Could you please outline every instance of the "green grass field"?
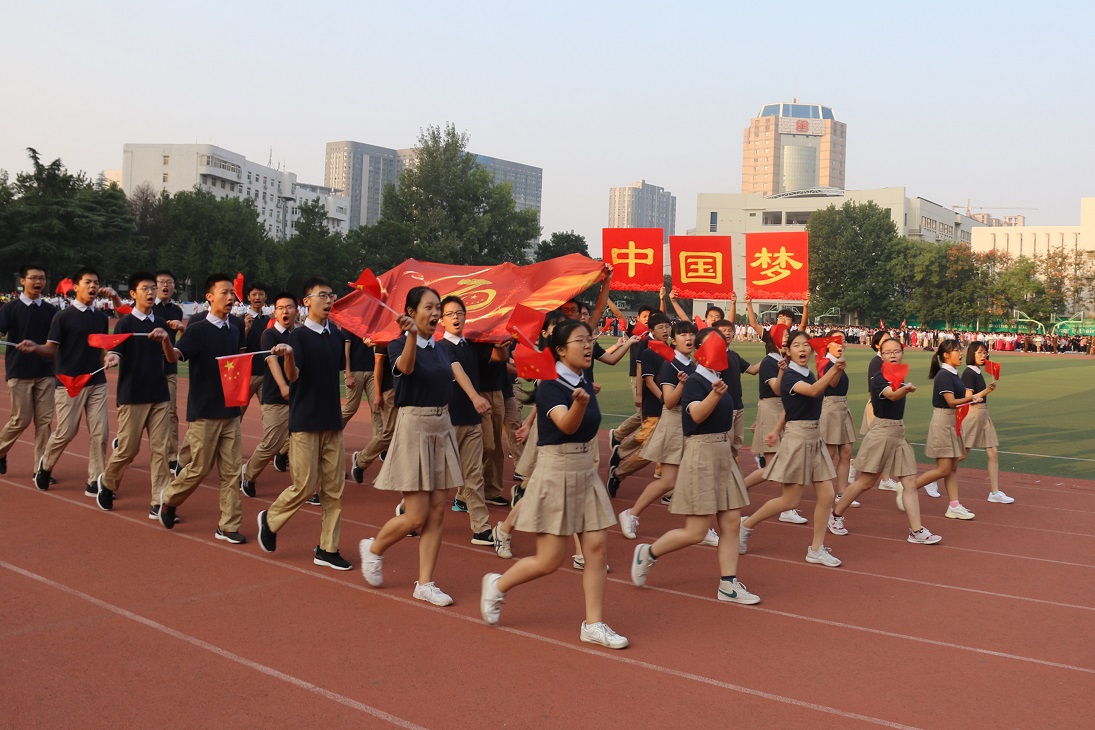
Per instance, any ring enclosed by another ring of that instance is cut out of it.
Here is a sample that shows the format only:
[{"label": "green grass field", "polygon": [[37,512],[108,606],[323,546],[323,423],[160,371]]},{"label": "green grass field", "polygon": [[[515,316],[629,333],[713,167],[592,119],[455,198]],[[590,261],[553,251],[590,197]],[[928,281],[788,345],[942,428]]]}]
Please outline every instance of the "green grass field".
[{"label": "green grass field", "polygon": [[[1000,384],[987,401],[1000,439],[1000,471],[1095,480],[1095,359],[1074,355],[1024,355],[997,352],[993,357],[1002,367]],[[917,452],[918,462],[930,463],[922,451],[931,415],[931,382],[927,375],[931,355],[923,350],[909,348],[903,361],[911,366],[909,379],[920,388],[908,398],[905,415],[906,433]],[[615,367],[598,364],[595,369],[596,381],[603,386],[598,398],[605,428],[614,427],[633,411],[626,357]],[[873,353],[868,347],[854,346],[846,351],[850,381],[849,406],[858,427],[867,398],[866,370]],[[743,376],[743,391],[746,410],[746,445],[752,438],[748,428],[756,415],[757,385],[755,376]],[[757,362],[764,354],[760,344],[741,344],[735,347],[748,362]],[[976,468],[986,468],[985,453],[974,450],[963,464]],[[601,344],[607,348],[614,340],[602,337]]]}]

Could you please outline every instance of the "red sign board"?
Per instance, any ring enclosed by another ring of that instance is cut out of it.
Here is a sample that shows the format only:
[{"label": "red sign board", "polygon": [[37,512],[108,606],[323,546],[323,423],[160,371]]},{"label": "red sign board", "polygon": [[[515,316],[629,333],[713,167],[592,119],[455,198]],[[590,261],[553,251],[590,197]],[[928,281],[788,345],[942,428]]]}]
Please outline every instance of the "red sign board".
[{"label": "red sign board", "polygon": [[604,228],[603,232],[602,245],[602,260],[613,266],[612,289],[622,291],[657,291],[664,286],[663,242],[665,237],[661,228]]},{"label": "red sign board", "polygon": [[691,298],[729,299],[734,292],[731,261],[731,236],[670,236],[670,248],[673,289],[678,297]]},{"label": "red sign board", "polygon": [[794,301],[804,299],[809,290],[808,277],[808,232],[746,233],[746,292],[752,299]]}]

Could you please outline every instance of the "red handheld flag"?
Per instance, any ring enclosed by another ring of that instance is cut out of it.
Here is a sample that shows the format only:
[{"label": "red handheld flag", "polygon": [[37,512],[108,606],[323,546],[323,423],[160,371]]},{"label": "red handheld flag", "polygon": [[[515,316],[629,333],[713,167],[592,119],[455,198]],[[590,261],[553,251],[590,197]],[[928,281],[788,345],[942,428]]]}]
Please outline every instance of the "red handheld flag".
[{"label": "red handheld flag", "polygon": [[880,318],[879,322],[880,328],[885,329],[885,326],[883,320]]},{"label": "red handheld flag", "polygon": [[674,349],[664,342],[657,340],[651,339],[648,344],[648,348],[659,355],[668,362],[672,362],[675,356]]},{"label": "red handheld flag", "polygon": [[277,322],[276,318],[272,317],[268,320],[268,322],[265,329],[269,329],[273,327]]},{"label": "red handheld flag", "polygon": [[902,386],[909,371],[909,365],[903,364],[884,362],[881,367],[881,371],[883,375],[889,382],[891,389],[895,391]]},{"label": "red handheld flag", "polygon": [[93,348],[112,349],[131,337],[133,333],[126,333],[122,334],[88,334],[88,345]]},{"label": "red handheld flag", "polygon": [[71,376],[63,374],[57,374],[56,377],[62,384],[65,388],[70,398],[75,398],[82,390],[91,379],[92,374],[83,374],[75,376]]},{"label": "red handheld flag", "polygon": [[361,272],[358,278],[350,287],[364,291],[374,297],[375,299],[382,300],[382,287],[380,281],[368,267]]},{"label": "red handheld flag", "polygon": [[250,394],[250,382],[252,367],[252,353],[246,353],[235,356],[230,356],[218,359],[218,363],[226,407],[244,406],[248,403]]},{"label": "red handheld flag", "polygon": [[233,289],[238,299],[241,303],[244,301],[244,275],[239,271],[233,283]]},{"label": "red handheld flag", "polygon": [[815,358],[816,371],[819,378],[822,376],[829,365],[832,361],[828,359],[828,357],[824,355],[817,355]]},{"label": "red handheld flag", "polygon": [[66,295],[70,293],[74,290],[74,285],[71,279],[66,277],[61,280],[58,284],[55,291],[57,294]]},{"label": "red handheld flag", "polygon": [[809,338],[809,344],[815,352],[818,357],[824,357],[828,352],[829,345],[843,342],[843,336],[838,334],[833,336],[814,338]]},{"label": "red handheld flag", "polygon": [[901,327],[902,329],[906,328],[907,318],[903,318],[902,322],[901,323]]},{"label": "red handheld flag", "polygon": [[611,330],[613,323],[614,325],[615,320],[611,318],[606,318],[605,323],[601,330],[601,333],[607,333]]},{"label": "red handheld flag", "polygon": [[956,413],[956,432],[960,437],[961,433],[961,427],[962,423],[968,414],[971,405],[967,403],[959,406],[955,409]]},{"label": "red handheld flag", "polygon": [[514,361],[518,377],[528,380],[550,380],[559,378],[555,367],[554,358],[549,350],[538,351],[520,344],[514,348]]},{"label": "red handheld flag", "polygon": [[132,305],[120,304],[116,309],[116,313],[119,317],[128,315],[128,314],[132,313],[133,309]]},{"label": "red handheld flag", "polygon": [[535,349],[535,343],[542,330],[544,321],[544,313],[521,304],[516,304],[506,326],[506,330],[515,336],[519,343],[528,348]]},{"label": "red handheld flag", "polygon": [[769,333],[772,343],[776,346],[777,350],[781,350],[783,346],[783,339],[789,329],[787,325],[781,324],[776,324],[770,328]]},{"label": "red handheld flag", "polygon": [[1000,375],[1001,367],[998,362],[986,359],[985,364],[985,369],[993,376],[994,380],[1000,380]]},{"label": "red handheld flag", "polygon": [[695,353],[695,359],[697,363],[716,372],[720,372],[728,368],[727,346],[724,338],[716,333],[707,337]]},{"label": "red handheld flag", "polygon": [[632,329],[631,336],[637,336],[641,337],[645,335],[649,332],[649,328],[641,322],[636,322]]},{"label": "red handheld flag", "polygon": [[708,327],[707,322],[698,315],[694,315],[694,323],[698,330],[700,330]]}]

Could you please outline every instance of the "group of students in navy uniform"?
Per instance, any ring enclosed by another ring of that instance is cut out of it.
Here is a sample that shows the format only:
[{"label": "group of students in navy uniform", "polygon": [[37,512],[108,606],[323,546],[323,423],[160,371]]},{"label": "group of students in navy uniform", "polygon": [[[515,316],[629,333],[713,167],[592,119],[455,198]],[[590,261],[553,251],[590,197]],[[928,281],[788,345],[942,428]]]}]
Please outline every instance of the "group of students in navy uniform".
[{"label": "group of students in navy uniform", "polygon": [[[418,536],[419,566],[412,597],[443,607],[454,602],[434,581],[446,510],[467,511],[475,544],[491,545],[502,558],[510,558],[512,529],[535,534],[535,553],[481,580],[480,610],[485,622],[495,624],[512,589],[559,569],[575,544],[574,566],[584,569],[585,612],[579,635],[585,642],[621,649],[629,643],[603,620],[608,529],[619,523],[625,538],[636,539],[640,513],[661,498],[684,525],[635,547],[629,573],[636,586],[644,586],[658,560],[693,544],[717,547],[717,600],[752,605],[761,601],[738,578],[738,563],[755,528],[769,518],[806,523],[796,509],[807,486],[817,494],[812,538],[805,561],[831,567],[842,564],[824,544],[825,534],[846,535],[845,510],[881,478],[896,478],[898,506],[908,514],[910,543],[939,543],[921,522],[917,491],[942,479],[949,497],[946,517],[970,520],[974,515],[958,502],[957,466],[971,448],[986,448],[994,465],[998,441],[984,402],[993,388],[981,374],[989,352],[982,342],[969,345],[966,373],[957,374],[963,351],[954,341],[943,341],[931,364],[934,409],[927,453],[937,465],[919,478],[902,419],[906,398],[917,386],[887,378],[882,363],[901,363],[901,343],[880,337],[869,373],[870,421],[850,475],[851,446],[856,436],[847,407],[848,378],[840,338],[831,338],[818,376],[808,368],[814,344],[803,328],[790,330],[792,312],[780,311],[777,327],[765,331],[749,314],[768,351],[761,363],[749,364],[730,348],[735,327],[713,306],[702,329],[646,308],[638,316],[648,333],[623,337],[606,351],[587,322],[609,305],[610,266],[594,309],[574,300],[546,314],[538,345],[552,354],[556,377],[535,382],[527,400],[533,413],[510,437],[520,477],[508,518],[492,527],[488,509],[500,499],[488,496],[486,441],[502,442],[487,423],[504,399],[484,390],[484,372],[513,371],[508,346],[467,342],[463,331],[467,313],[463,300],[421,285],[410,290],[396,321],[403,335],[372,353],[372,342],[340,330],[329,318],[337,296],[326,278],[310,278],[299,295],[308,312],[300,324],[297,295],[277,293],[272,318],[264,314],[266,291],[253,285],[244,317],[233,316],[234,277],[214,273],[204,284],[208,310],[183,323],[170,272],[134,274],[129,283],[134,310],[120,318],[105,350],[87,339],[108,334],[109,320],[94,305],[98,296],[117,297],[90,268],[76,273],[74,305],[59,313],[41,300],[47,273],[38,265],[21,269],[22,296],[0,307],[0,333],[5,334],[12,415],[0,434],[0,471],[6,472],[8,450],[25,429],[35,424],[35,486],[50,489],[53,466],[86,417],[90,439],[87,494],[109,512],[146,432],[151,449],[149,518],[173,530],[180,509],[215,465],[220,472],[220,516],[214,537],[232,544],[245,543],[241,495],[255,497],[258,477],[269,462],[291,473],[291,484],[257,515],[258,541],[264,551],[275,552],[279,530],[310,500],[323,510],[314,563],[342,571],[353,568],[338,550],[345,463],[344,428],[364,393],[374,414],[373,442],[351,459],[355,482],[374,457],[384,460],[373,487],[401,494],[398,512],[372,537],[359,542],[360,569],[368,585],[382,587],[384,553],[409,535]],[[637,414],[611,433],[608,486],[599,476],[601,415],[592,371],[596,360],[614,365],[631,350]],[[243,352],[261,356],[248,389],[260,395],[264,440],[245,463],[242,455],[241,407],[226,405],[219,362]],[[743,374],[760,375],[753,448],[761,468],[744,478],[736,460],[744,439]],[[661,470],[632,507],[616,514],[611,503],[625,478],[650,464]],[[178,361],[188,362],[187,434],[180,449],[173,419]],[[108,460],[105,368],[117,368],[118,434]],[[768,479],[781,485],[781,493],[742,520],[750,488]],[[727,351],[727,368],[716,372],[692,357],[713,336]],[[991,502],[1009,503],[992,468]],[[972,405],[960,436],[954,411]],[[54,381],[54,375],[83,379],[82,388]]]}]

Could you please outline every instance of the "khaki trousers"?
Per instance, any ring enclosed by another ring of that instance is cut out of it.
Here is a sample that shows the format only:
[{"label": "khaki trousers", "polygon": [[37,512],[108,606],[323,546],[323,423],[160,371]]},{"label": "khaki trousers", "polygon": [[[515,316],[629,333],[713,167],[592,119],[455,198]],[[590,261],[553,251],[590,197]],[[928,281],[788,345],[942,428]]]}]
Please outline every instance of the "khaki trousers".
[{"label": "khaki trousers", "polygon": [[69,443],[73,440],[78,432],[82,417],[86,414],[89,434],[88,461],[88,484],[104,472],[106,453],[106,436],[108,428],[107,413],[107,383],[85,386],[75,398],[71,398],[64,387],[56,387],[53,392],[56,409],[56,427],[47,445],[43,460],[43,469],[51,471]]},{"label": "khaki trousers", "polygon": [[261,391],[264,376],[258,375],[259,376],[252,375],[250,380],[248,402],[241,407],[241,413],[240,418],[242,419],[248,408],[252,399]]},{"label": "khaki trousers", "polygon": [[354,381],[354,387],[347,390],[346,400],[342,409],[343,428],[359,410],[363,395],[366,399],[372,418],[373,434],[381,433],[383,426],[383,421],[380,411],[372,409],[375,396],[374,372],[370,371],[353,371],[351,374]]},{"label": "khaki trousers", "polygon": [[485,502],[483,471],[484,460],[483,455],[483,429],[481,425],[455,425],[454,429],[464,484],[457,491],[457,498],[466,504],[473,533],[480,533],[490,528],[489,512]]},{"label": "khaki trousers", "polygon": [[[521,425],[523,421],[521,404],[516,395],[504,398],[504,417],[506,437],[510,455],[515,465],[519,462],[525,445],[516,440],[516,431]],[[515,394],[518,386],[514,385]]]},{"label": "khaki trousers", "polygon": [[11,405],[11,416],[0,432],[0,455],[6,456],[19,436],[33,423],[35,427],[34,469],[45,454],[50,435],[50,429],[53,419],[55,378],[51,377],[28,379],[11,379],[7,381]]},{"label": "khaki trousers", "polygon": [[261,408],[263,431],[263,439],[244,466],[244,476],[249,481],[256,481],[273,457],[284,452],[286,446],[289,442],[288,420],[289,416],[289,406],[278,404],[263,404]]},{"label": "khaki trousers", "polygon": [[[636,407],[635,413],[630,416],[615,429],[616,438],[622,442],[626,438],[639,428],[643,421],[640,407]],[[630,380],[631,382],[631,391],[633,395],[635,391],[636,376],[632,376]]]},{"label": "khaki trousers", "polygon": [[275,534],[292,517],[313,493],[319,493],[322,512],[321,533],[319,546],[323,551],[332,552],[339,550],[341,499],[344,486],[344,442],[342,429],[314,432],[293,432],[289,438],[289,451],[290,471],[294,483],[282,492],[267,511],[268,526]]},{"label": "khaki trousers", "polygon": [[394,389],[389,389],[382,394],[381,427],[380,431],[375,431],[371,440],[362,451],[358,452],[357,465],[363,469],[367,468],[381,453],[386,452],[391,443],[394,432],[397,412],[395,405]]},{"label": "khaki trousers", "polygon": [[615,472],[615,476],[622,478],[638,471],[651,462],[641,457],[640,452],[642,445],[649,439],[657,425],[660,417],[648,417],[642,420],[641,427],[622,442],[618,450],[621,461]]},{"label": "khaki trousers", "polygon": [[485,498],[490,499],[499,497],[502,493],[505,455],[503,451],[502,436],[504,424],[504,400],[502,391],[479,392],[490,404],[491,408],[483,417],[482,427],[483,435],[483,475]]},{"label": "khaki trousers", "polygon": [[158,504],[160,494],[171,482],[165,445],[169,420],[169,401],[157,403],[119,405],[117,409],[117,428],[118,448],[113,451],[104,469],[103,486],[114,491],[118,491],[124,471],[137,455],[140,449],[142,433],[147,431],[150,451],[151,504]]},{"label": "khaki trousers", "polygon": [[190,451],[191,460],[164,491],[161,502],[166,505],[178,507],[196,490],[202,480],[217,466],[220,478],[220,520],[218,526],[224,533],[237,532],[242,522],[242,510],[239,486],[239,465],[242,461],[240,418],[234,417],[221,419],[202,419],[189,423],[184,448]]},{"label": "khaki trousers", "polygon": [[179,452],[179,421],[177,403],[177,374],[166,374],[168,384],[169,394],[169,417],[167,429],[167,447],[166,452],[169,462],[177,459]]}]

